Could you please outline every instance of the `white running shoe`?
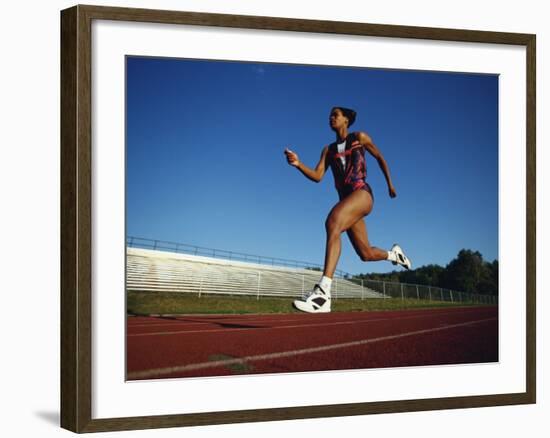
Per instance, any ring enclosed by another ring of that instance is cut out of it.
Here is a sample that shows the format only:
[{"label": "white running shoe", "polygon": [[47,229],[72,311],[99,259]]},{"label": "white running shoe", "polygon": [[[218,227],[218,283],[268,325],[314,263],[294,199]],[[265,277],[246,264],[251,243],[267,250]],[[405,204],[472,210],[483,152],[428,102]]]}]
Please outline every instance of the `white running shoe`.
[{"label": "white running shoe", "polygon": [[396,254],[397,261],[392,261],[392,264],[396,265],[398,264],[404,267],[409,270],[411,269],[412,264],[410,260],[406,257],[402,249],[396,244],[394,244],[390,250]]},{"label": "white running shoe", "polygon": [[293,304],[295,308],[303,312],[310,313],[329,313],[331,310],[331,298],[330,293],[326,293],[319,285],[315,285],[312,292],[305,295],[302,300],[295,300]]}]

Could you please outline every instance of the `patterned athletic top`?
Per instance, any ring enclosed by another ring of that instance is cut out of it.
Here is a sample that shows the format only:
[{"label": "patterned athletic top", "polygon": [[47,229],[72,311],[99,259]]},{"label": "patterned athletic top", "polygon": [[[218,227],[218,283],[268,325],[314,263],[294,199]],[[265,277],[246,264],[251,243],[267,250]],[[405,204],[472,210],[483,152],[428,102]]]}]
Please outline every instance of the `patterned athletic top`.
[{"label": "patterned athletic top", "polygon": [[[370,187],[366,182],[367,171],[366,162],[364,155],[365,150],[358,140],[358,133],[352,132],[346,138],[346,143],[344,152],[338,154],[338,142],[331,143],[328,147],[328,161],[333,173],[336,188],[340,194],[346,195],[356,190],[364,189],[372,193]],[[345,155],[345,167],[340,158]]]}]

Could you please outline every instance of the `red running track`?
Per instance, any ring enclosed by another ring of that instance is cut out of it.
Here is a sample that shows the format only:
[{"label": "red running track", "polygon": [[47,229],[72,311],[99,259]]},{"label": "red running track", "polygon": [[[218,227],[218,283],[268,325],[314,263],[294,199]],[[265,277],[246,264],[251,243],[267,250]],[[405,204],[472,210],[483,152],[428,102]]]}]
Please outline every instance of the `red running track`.
[{"label": "red running track", "polygon": [[175,317],[127,317],[127,380],[186,377],[353,369],[494,362],[498,360],[498,307],[465,307],[463,308],[370,312],[348,312],[324,314],[218,315],[186,315]]}]

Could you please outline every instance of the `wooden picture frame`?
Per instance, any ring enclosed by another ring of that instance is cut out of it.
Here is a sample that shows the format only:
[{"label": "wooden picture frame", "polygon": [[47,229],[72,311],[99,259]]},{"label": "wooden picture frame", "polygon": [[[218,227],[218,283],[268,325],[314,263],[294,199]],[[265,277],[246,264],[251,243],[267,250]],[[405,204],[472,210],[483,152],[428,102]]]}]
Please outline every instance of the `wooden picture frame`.
[{"label": "wooden picture frame", "polygon": [[[536,80],[535,75],[536,35],[509,33],[447,29],[250,16],[86,6],[76,6],[61,12],[61,426],[76,433],[156,428],[344,416],[536,403],[536,294],[535,273],[536,257],[535,234],[536,216],[535,191],[536,171],[535,142]],[[91,153],[92,131],[92,95],[91,84],[92,58],[92,20],[106,20],[301,32],[395,38],[403,38],[522,46],[526,48],[526,140],[526,258],[526,392],[487,395],[292,407],[116,418],[92,418],[92,204],[92,158]]]}]

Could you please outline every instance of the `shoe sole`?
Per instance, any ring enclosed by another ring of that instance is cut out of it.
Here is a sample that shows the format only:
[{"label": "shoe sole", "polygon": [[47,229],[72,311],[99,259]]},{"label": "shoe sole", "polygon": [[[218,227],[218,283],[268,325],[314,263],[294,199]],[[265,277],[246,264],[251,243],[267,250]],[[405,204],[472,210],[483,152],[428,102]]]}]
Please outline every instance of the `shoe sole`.
[{"label": "shoe sole", "polygon": [[298,310],[305,313],[330,313],[332,309],[324,307],[323,307],[318,310],[317,310],[310,308],[300,308],[298,303],[301,303],[306,304],[302,301],[296,300],[293,303],[293,307]]}]

